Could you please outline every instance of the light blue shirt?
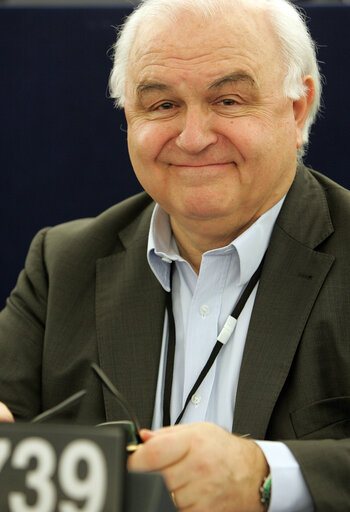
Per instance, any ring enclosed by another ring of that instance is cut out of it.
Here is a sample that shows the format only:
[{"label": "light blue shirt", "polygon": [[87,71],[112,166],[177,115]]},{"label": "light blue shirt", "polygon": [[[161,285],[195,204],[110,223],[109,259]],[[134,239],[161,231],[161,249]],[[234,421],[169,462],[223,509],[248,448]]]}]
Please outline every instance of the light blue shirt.
[{"label": "light blue shirt", "polygon": [[[258,267],[267,249],[274,225],[283,203],[284,198],[227,246],[203,253],[199,276],[195,273],[190,264],[181,257],[171,230],[168,214],[156,204],[151,221],[148,245],[148,261],[152,270],[165,290],[170,292],[170,266],[174,262],[172,290],[173,311],[176,327],[176,342],[170,411],[171,423],[175,422],[183,407],[189,392],[209,357],[218,335],[249,280]],[[233,333],[221,350],[216,360],[186,409],[181,423],[190,423],[200,421],[211,421],[231,432],[232,428],[239,374],[249,324],[258,284],[253,291],[239,317]],[[270,466],[273,484],[270,512],[312,511],[311,499],[298,464],[289,449],[283,443],[259,441]],[[162,427],[163,400],[168,332],[168,320],[166,312],[152,429]]]}]

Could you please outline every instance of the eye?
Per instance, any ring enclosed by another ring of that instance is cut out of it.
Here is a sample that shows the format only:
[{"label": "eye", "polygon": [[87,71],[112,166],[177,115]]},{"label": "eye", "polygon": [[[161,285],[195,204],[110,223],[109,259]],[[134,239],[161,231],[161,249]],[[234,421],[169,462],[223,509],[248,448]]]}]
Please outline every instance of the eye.
[{"label": "eye", "polygon": [[237,103],[234,99],[228,98],[224,98],[226,99],[221,99],[218,103],[224,106],[232,106],[236,104]]},{"label": "eye", "polygon": [[172,110],[170,109],[174,108],[174,104],[170,102],[164,102],[156,107],[156,110]]}]

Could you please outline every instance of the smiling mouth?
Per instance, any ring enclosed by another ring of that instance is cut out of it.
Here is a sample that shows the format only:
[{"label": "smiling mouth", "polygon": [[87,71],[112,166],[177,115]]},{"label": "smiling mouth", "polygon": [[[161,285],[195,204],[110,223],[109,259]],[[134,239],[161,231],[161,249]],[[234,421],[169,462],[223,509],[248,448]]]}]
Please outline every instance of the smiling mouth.
[{"label": "smiling mouth", "polygon": [[194,168],[192,169],[201,168],[206,168],[223,167],[228,166],[233,164],[233,162],[224,162],[220,163],[216,163],[200,164],[169,164],[172,166],[180,168]]}]

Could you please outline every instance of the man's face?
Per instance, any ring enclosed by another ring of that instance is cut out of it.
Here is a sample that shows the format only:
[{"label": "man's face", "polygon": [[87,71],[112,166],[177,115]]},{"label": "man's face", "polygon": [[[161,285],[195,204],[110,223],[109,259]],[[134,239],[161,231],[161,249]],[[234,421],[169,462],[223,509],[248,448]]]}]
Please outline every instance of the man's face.
[{"label": "man's face", "polygon": [[144,189],[170,214],[174,226],[184,226],[189,222],[201,226],[215,222],[216,229],[226,231],[232,227],[232,235],[236,236],[280,199],[286,193],[294,178],[296,163],[296,149],[300,144],[300,128],[295,117],[295,104],[283,94],[284,73],[277,41],[265,16],[235,12],[224,20],[219,18],[209,23],[186,15],[176,26],[164,21],[141,28],[133,48],[128,69],[125,108],[128,125],[128,142],[131,161],[135,172]]}]

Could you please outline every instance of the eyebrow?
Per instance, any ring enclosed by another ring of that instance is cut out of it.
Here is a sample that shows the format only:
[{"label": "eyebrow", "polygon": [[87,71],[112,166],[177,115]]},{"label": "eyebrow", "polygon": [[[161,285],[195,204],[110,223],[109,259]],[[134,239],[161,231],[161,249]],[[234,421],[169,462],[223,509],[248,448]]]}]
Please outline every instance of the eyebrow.
[{"label": "eyebrow", "polygon": [[138,84],[136,90],[139,97],[143,95],[145,93],[149,91],[161,91],[170,90],[173,88],[165,84],[157,82],[146,82],[148,81]]},{"label": "eyebrow", "polygon": [[248,82],[252,87],[256,87],[256,81],[248,74],[244,72],[238,71],[239,72],[234,72],[219,78],[212,83],[209,87],[209,89],[218,89],[227,84],[231,84],[239,82]]},{"label": "eyebrow", "polygon": [[[230,84],[241,82],[248,82],[251,86],[255,87],[257,85],[254,79],[248,74],[244,72],[234,72],[219,78],[209,85],[208,90],[218,89],[229,83]],[[155,91],[170,91],[174,89],[170,86],[160,82],[146,81],[138,84],[136,89],[138,97],[140,97],[145,93]]]}]

